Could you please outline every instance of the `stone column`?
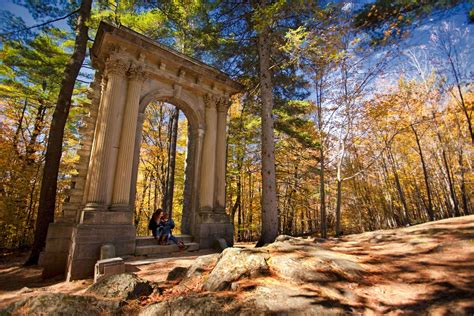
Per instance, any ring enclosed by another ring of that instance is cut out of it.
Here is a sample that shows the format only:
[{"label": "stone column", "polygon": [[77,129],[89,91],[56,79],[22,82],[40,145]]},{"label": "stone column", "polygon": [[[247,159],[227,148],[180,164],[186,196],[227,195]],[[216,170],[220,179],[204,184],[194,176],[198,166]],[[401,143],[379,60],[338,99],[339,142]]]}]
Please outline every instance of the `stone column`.
[{"label": "stone column", "polygon": [[138,113],[137,127],[136,127],[134,147],[133,164],[131,184],[130,193],[130,207],[133,214],[135,213],[136,187],[138,175],[138,171],[140,155],[140,149],[141,145],[142,137],[143,126],[145,118],[145,113]]},{"label": "stone column", "polygon": [[200,211],[205,211],[205,212],[213,210],[214,204],[215,176],[216,141],[217,118],[216,107],[216,103],[214,98],[206,97],[205,102],[206,109],[205,112],[205,122],[206,122],[202,154],[199,201]]},{"label": "stone column", "polygon": [[201,179],[201,165],[202,159],[203,145],[205,133],[204,129],[199,128],[193,131],[193,136],[191,137],[195,140],[193,147],[193,158],[194,158],[191,195],[191,233],[196,237],[199,233],[197,230],[197,224],[199,221],[197,217],[197,214],[199,210],[199,199]]},{"label": "stone column", "polygon": [[119,116],[125,102],[123,95],[126,87],[126,79],[125,74],[129,65],[126,60],[116,55],[112,55],[106,63],[106,68],[107,84],[103,98],[100,121],[98,121],[97,134],[95,138],[96,143],[91,157],[92,163],[92,167],[89,171],[90,181],[86,207],[85,210],[104,210],[108,208],[107,193],[109,189],[113,184],[110,180],[109,172],[111,165],[115,165],[113,154],[114,137],[115,127],[117,123],[117,116]]},{"label": "stone column", "polygon": [[82,204],[86,204],[88,200],[89,191],[92,174],[89,170],[93,170],[96,160],[94,154],[96,151],[97,143],[97,139],[96,139],[99,134],[100,126],[101,126],[100,122],[102,119],[102,115],[104,106],[105,93],[107,85],[107,77],[103,74],[100,86],[100,98],[98,112],[97,117],[95,123],[91,152],[89,157],[88,172],[86,176],[86,182],[83,197]]},{"label": "stone column", "polygon": [[220,212],[225,212],[225,193],[226,181],[225,177],[226,173],[226,130],[227,120],[228,99],[222,99],[218,102],[217,111],[217,128],[216,153],[216,157],[215,184],[215,209]]},{"label": "stone column", "polygon": [[186,160],[185,171],[184,187],[183,202],[182,217],[181,232],[184,234],[191,234],[191,225],[192,203],[192,195],[194,162],[195,138],[195,134],[192,129],[192,128],[188,121],[188,124],[187,137],[188,135],[187,144]]},{"label": "stone column", "polygon": [[112,210],[130,211],[130,193],[135,145],[136,135],[140,96],[143,82],[146,77],[141,65],[133,65],[129,73],[129,78],[126,103],[124,112],[119,145],[117,164],[115,174],[112,201]]}]

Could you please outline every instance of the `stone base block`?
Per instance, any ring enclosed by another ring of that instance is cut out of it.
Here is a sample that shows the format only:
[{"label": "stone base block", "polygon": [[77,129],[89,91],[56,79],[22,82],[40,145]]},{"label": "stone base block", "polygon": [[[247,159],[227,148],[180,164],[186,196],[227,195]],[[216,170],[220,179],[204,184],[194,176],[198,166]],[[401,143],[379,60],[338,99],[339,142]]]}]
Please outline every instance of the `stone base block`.
[{"label": "stone base block", "polygon": [[219,239],[224,239],[229,247],[233,247],[233,225],[230,223],[203,223],[197,225],[197,230],[194,235],[196,240],[199,244],[201,249],[212,248],[219,248]]},{"label": "stone base block", "polygon": [[39,265],[43,268],[42,277],[45,278],[50,278],[59,275],[64,275],[66,270],[66,265],[74,224],[70,223],[51,223],[48,228],[48,232],[47,237],[45,250],[40,254]]},{"label": "stone base block", "polygon": [[94,274],[94,283],[95,283],[108,276],[118,274],[125,273],[125,264],[122,258],[118,257],[114,258],[111,258],[97,261],[95,265]]},{"label": "stone base block", "polygon": [[101,224],[110,225],[125,225],[133,222],[133,214],[129,211],[124,212],[118,211],[97,211],[83,210],[80,217],[80,224],[97,225]]},{"label": "stone base block", "polygon": [[67,264],[67,281],[93,277],[95,264],[100,258],[100,248],[105,244],[110,244],[114,245],[117,256],[133,255],[135,252],[135,228],[132,224],[124,225],[93,225],[79,224],[73,229],[72,241]]},{"label": "stone base block", "polygon": [[65,275],[68,252],[41,252],[39,259],[39,264],[43,269],[42,274],[42,278],[46,279],[54,277],[60,275]]}]

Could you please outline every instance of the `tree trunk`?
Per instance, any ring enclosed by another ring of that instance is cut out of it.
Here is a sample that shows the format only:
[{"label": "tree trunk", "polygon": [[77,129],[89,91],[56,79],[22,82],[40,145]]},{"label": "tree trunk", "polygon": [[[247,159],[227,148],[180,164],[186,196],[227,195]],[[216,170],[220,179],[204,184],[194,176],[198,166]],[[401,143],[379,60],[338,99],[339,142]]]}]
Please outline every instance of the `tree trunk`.
[{"label": "tree trunk", "polygon": [[13,139],[12,144],[16,154],[19,155],[18,144],[18,140],[22,129],[24,118],[28,104],[28,99],[29,98],[25,97],[24,104],[22,110]]},{"label": "tree trunk", "polygon": [[474,131],[471,120],[472,113],[472,109],[469,114],[469,112],[468,111],[469,107],[466,103],[464,97],[461,86],[461,83],[458,71],[456,68],[455,63],[451,55],[452,54],[448,54],[448,58],[456,83],[456,87],[458,91],[459,94],[461,107],[464,115],[465,115],[469,134],[470,135],[472,144],[474,145]]},{"label": "tree trunk", "polygon": [[76,27],[76,37],[74,51],[65,69],[63,78],[52,120],[51,126],[49,134],[41,185],[40,198],[33,247],[29,258],[25,265],[37,264],[39,256],[45,245],[47,234],[49,224],[54,221],[55,206],[56,199],[57,181],[62,151],[62,144],[65,126],[69,113],[75,82],[85,58],[88,39],[88,22],[91,10],[92,0],[82,0]]},{"label": "tree trunk", "polygon": [[337,184],[337,191],[336,210],[336,225],[335,229],[336,237],[340,236],[341,234],[340,222],[341,220],[341,208],[342,188],[342,179],[338,179],[336,180]]},{"label": "tree trunk", "polygon": [[464,215],[469,215],[470,213],[469,209],[468,194],[466,191],[465,178],[465,171],[463,161],[463,152],[462,147],[459,152],[459,161],[461,177],[461,195],[463,206],[463,211]]},{"label": "tree trunk", "polygon": [[[319,147],[320,157],[320,215],[321,221],[320,225],[321,231],[321,238],[327,238],[327,218],[326,209],[325,186],[325,157],[324,146],[324,142],[321,138],[321,143]],[[318,103],[318,123],[320,135],[322,135],[322,105]]]},{"label": "tree trunk", "polygon": [[[273,109],[273,87],[270,66],[270,51],[271,46],[270,37],[270,27],[266,23],[258,33],[258,45],[260,76],[260,90],[262,106],[261,119],[261,125],[262,133],[261,137],[262,163],[262,227],[260,239],[256,246],[263,246],[264,244],[273,242],[278,234],[278,213],[277,204],[276,181],[274,146],[274,135],[272,111]],[[266,0],[262,0],[259,5],[266,6]]]},{"label": "tree trunk", "polygon": [[136,211],[134,221],[136,229],[138,229],[138,227],[140,220],[141,214],[143,213],[145,198],[146,200],[146,196],[149,186],[149,182],[150,184],[152,183],[147,180],[149,180],[149,176],[147,172],[145,172],[144,179],[144,185],[142,194],[139,205],[138,210],[136,208]]},{"label": "tree trunk", "polygon": [[163,206],[164,211],[168,213],[170,218],[172,217],[172,212],[174,189],[174,181],[176,158],[176,151],[178,131],[179,114],[179,110],[180,109],[176,108],[172,115],[171,119],[170,130],[171,130],[170,137],[168,155],[167,177],[166,184],[166,189],[163,201],[164,201]]},{"label": "tree trunk", "polygon": [[[457,198],[451,173],[447,157],[446,152],[442,144],[441,144],[442,148],[442,159],[446,173],[447,180],[448,184],[448,188],[449,190],[452,209],[455,211],[451,214],[451,216],[460,216],[459,207]],[[439,140],[441,141],[440,135],[438,133]]]},{"label": "tree trunk", "polygon": [[237,224],[238,230],[237,239],[238,241],[242,241],[242,207],[241,198],[242,192],[241,188],[242,188],[240,175],[239,174],[238,190],[237,195],[238,205],[236,200],[236,204],[238,207],[238,212],[237,217],[238,219]]},{"label": "tree trunk", "polygon": [[417,132],[413,125],[411,125],[411,128],[415,136],[416,144],[417,142],[418,151],[422,165],[423,172],[424,176],[424,180],[427,192],[428,204],[427,209],[427,213],[430,220],[430,221],[434,221],[434,216],[432,200],[431,189],[429,183],[429,178],[427,169],[419,137]]},{"label": "tree trunk", "polygon": [[398,193],[399,193],[400,200],[403,206],[403,219],[402,221],[403,225],[411,224],[410,221],[408,211],[408,206],[406,200],[405,195],[403,191],[399,177],[395,160],[392,153],[389,148],[389,156],[391,163],[392,168]]},{"label": "tree trunk", "polygon": [[46,107],[44,103],[44,100],[40,100],[40,104],[37,110],[34,123],[33,130],[31,137],[26,147],[26,161],[27,165],[32,165],[35,161],[35,155],[37,148],[36,148],[38,136],[43,128],[44,118],[46,110]]}]

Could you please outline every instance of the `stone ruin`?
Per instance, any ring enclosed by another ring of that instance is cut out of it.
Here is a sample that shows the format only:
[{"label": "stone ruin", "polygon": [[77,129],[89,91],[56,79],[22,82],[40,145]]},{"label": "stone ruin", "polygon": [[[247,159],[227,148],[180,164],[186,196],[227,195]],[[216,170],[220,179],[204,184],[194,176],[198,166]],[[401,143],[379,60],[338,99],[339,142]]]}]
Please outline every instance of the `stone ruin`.
[{"label": "stone ruin", "polygon": [[125,27],[117,27],[101,22],[91,53],[92,64],[96,71],[89,95],[90,116],[80,131],[82,137],[77,168],[78,174],[74,176],[69,194],[63,209],[63,215],[49,226],[46,246],[40,257],[40,265],[44,267],[43,276],[48,277],[65,273],[67,280],[81,279],[93,276],[95,264],[99,258],[101,245],[114,244],[117,256],[135,255],[136,250],[136,232],[133,221],[140,146],[146,106],[153,101],[162,101],[175,105],[186,115],[188,122],[188,136],[182,226],[182,233],[191,235],[200,248],[210,248],[220,239],[224,239],[229,245],[233,245],[233,227],[225,210],[226,134],[226,120],[231,96],[242,90],[242,86],[218,70],[152,40]]}]

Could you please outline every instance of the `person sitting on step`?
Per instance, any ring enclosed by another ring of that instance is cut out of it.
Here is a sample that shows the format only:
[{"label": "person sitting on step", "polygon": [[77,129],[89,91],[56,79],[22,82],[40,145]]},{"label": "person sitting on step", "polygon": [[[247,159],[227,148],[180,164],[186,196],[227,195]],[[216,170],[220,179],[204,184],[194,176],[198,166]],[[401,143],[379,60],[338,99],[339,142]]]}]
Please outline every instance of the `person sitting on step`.
[{"label": "person sitting on step", "polygon": [[153,236],[156,240],[161,234],[161,232],[163,227],[164,226],[160,225],[163,214],[163,210],[159,208],[153,213],[153,214],[149,221],[148,228],[148,229],[152,231]]},{"label": "person sitting on step", "polygon": [[163,212],[162,215],[160,223],[158,225],[161,229],[161,233],[158,238],[158,243],[163,245],[167,244],[169,240],[173,241],[180,249],[185,249],[185,246],[183,242],[179,240],[174,236],[172,234],[172,230],[175,226],[175,225],[174,221],[170,218],[169,217],[167,212]]}]

